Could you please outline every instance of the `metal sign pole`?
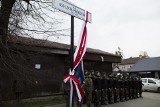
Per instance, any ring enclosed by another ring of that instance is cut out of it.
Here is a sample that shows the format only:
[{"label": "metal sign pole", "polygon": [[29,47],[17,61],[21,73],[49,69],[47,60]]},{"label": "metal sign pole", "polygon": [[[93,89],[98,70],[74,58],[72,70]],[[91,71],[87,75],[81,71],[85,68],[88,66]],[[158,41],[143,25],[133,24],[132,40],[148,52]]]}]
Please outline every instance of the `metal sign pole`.
[{"label": "metal sign pole", "polygon": [[74,16],[71,16],[71,42],[70,49],[71,53],[70,51],[71,61],[71,72],[73,70],[74,66]]},{"label": "metal sign pole", "polygon": [[[71,64],[70,62],[71,66],[71,72],[74,68],[74,16],[71,15],[71,42],[70,49],[71,53],[70,51]],[[73,93],[72,101],[72,107],[74,107],[74,95]],[[75,91],[73,91],[74,94]],[[74,90],[74,88],[72,89]]]}]

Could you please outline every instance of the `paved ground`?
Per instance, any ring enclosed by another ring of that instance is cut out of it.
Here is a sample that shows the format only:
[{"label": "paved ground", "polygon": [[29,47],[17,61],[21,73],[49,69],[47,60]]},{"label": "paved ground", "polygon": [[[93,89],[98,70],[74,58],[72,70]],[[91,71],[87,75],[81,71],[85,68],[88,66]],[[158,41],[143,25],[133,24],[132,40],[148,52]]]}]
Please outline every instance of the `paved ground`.
[{"label": "paved ground", "polygon": [[113,104],[105,106],[103,107],[160,107],[160,93],[145,92],[143,94],[143,98],[139,98],[123,102]]},{"label": "paved ground", "polygon": [[[104,106],[101,107],[160,107],[160,93],[147,92],[143,92],[143,98],[139,98],[130,100],[129,101],[121,102],[117,103]],[[65,105],[63,104],[62,105],[48,106],[45,107],[65,107]],[[86,107],[86,105],[81,106],[84,107]]]}]

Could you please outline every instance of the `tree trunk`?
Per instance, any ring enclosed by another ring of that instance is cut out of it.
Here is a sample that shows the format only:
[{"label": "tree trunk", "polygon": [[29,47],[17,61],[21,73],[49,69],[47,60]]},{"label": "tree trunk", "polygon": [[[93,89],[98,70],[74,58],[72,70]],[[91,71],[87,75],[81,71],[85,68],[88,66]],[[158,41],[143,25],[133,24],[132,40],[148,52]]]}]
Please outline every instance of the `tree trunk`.
[{"label": "tree trunk", "polygon": [[13,6],[16,1],[17,0],[2,0],[1,2],[2,6],[1,4],[0,15],[0,43],[6,43],[7,38],[8,34],[8,25],[10,16],[12,9]]}]

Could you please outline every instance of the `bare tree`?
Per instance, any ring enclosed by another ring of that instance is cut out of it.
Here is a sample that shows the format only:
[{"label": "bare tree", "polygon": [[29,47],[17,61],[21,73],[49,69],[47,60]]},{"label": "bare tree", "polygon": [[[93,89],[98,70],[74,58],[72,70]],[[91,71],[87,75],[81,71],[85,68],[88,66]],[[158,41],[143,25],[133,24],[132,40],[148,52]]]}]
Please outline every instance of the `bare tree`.
[{"label": "bare tree", "polygon": [[1,4],[2,4],[0,11],[0,41],[6,42],[7,38],[9,35],[28,36],[32,37],[38,35],[44,37],[44,39],[46,39],[51,36],[69,36],[64,34],[63,32],[70,30],[68,28],[64,28],[60,25],[64,22],[64,20],[60,20],[54,17],[55,15],[58,16],[62,17],[64,14],[60,13],[51,7],[52,3],[44,3],[43,0],[33,0],[35,1],[27,0],[1,0]]},{"label": "bare tree", "polygon": [[121,56],[122,60],[124,56],[123,52],[124,51],[120,49],[122,48],[118,47],[118,51],[115,51],[115,54],[119,56]]},{"label": "bare tree", "polygon": [[13,6],[16,1],[17,0],[1,0],[1,4],[0,15],[0,41],[2,45],[2,42],[5,42],[7,38],[8,28],[9,19],[11,12]]},{"label": "bare tree", "polygon": [[[10,37],[15,36],[23,36],[28,37],[41,36],[41,38],[46,39],[51,36],[69,36],[62,33],[69,30],[69,28],[66,28],[60,25],[64,23],[64,22],[65,21],[60,19],[64,14],[59,12],[59,11],[54,10],[51,6],[53,4],[49,3],[43,3],[43,0],[32,0],[34,1],[28,0],[0,0],[1,4],[0,11],[0,71],[4,71],[9,72],[14,76],[18,76],[22,78],[26,78],[31,83],[33,82],[29,79],[35,75],[33,74],[29,74],[29,72],[21,72],[24,71],[30,71],[34,70],[29,68],[31,68],[28,59],[26,59],[26,55],[29,56],[33,56],[39,54],[37,51],[37,53],[29,52],[24,52],[22,48],[22,50],[16,50],[9,48],[8,41]],[[25,64],[26,62],[25,66],[22,66],[21,62],[16,61],[19,57]],[[53,16],[59,16],[59,19],[55,17]],[[14,56],[18,56],[18,58],[17,57]]]},{"label": "bare tree", "polygon": [[[1,0],[0,15],[0,51],[1,49],[0,56],[0,61],[7,66],[13,65],[6,62],[7,61],[6,58],[7,58],[15,64],[16,59],[11,55],[12,51],[16,52],[8,47],[7,42],[10,37],[15,36],[25,36],[32,37],[36,36],[40,37],[44,39],[48,39],[48,37],[53,36],[69,36],[62,33],[69,30],[70,29],[62,27],[61,24],[63,24],[64,20],[61,20],[60,17],[61,17],[65,14],[59,12],[52,8],[52,3],[44,3],[43,0],[32,0],[34,1],[28,0]],[[58,19],[53,16],[59,16],[59,19]],[[19,55],[20,53],[17,50],[17,52]]]},{"label": "bare tree", "polygon": [[149,57],[148,53],[146,52],[148,51],[140,51],[140,55],[143,57]]}]

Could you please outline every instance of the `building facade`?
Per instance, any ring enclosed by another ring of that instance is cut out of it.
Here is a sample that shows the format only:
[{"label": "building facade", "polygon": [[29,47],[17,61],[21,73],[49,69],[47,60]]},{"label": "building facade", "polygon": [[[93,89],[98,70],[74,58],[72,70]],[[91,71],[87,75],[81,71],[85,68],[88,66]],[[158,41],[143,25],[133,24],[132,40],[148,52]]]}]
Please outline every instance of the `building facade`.
[{"label": "building facade", "polygon": [[142,76],[140,77],[154,78],[158,78],[159,80],[160,76],[160,57],[149,57],[147,58],[143,58],[136,63],[128,72],[131,74],[136,74]]},{"label": "building facade", "polygon": [[123,59],[121,63],[118,64],[119,68],[120,72],[121,71],[127,72],[140,58],[138,57],[129,57],[131,58]]},{"label": "building facade", "polygon": [[[20,98],[30,98],[40,96],[45,96],[57,94],[63,94],[63,79],[62,79],[64,75],[68,74],[68,70],[70,66],[70,46],[65,44],[58,43],[49,41],[23,37],[13,37],[9,39],[8,44],[8,48],[6,52],[2,51],[0,53],[1,57],[0,62],[0,100],[10,100]],[[95,49],[87,48],[87,51],[84,57],[84,69],[89,71],[93,70],[95,71],[106,72],[108,73],[112,71],[112,63],[118,63],[122,60],[121,59],[120,57],[110,53]]]}]

